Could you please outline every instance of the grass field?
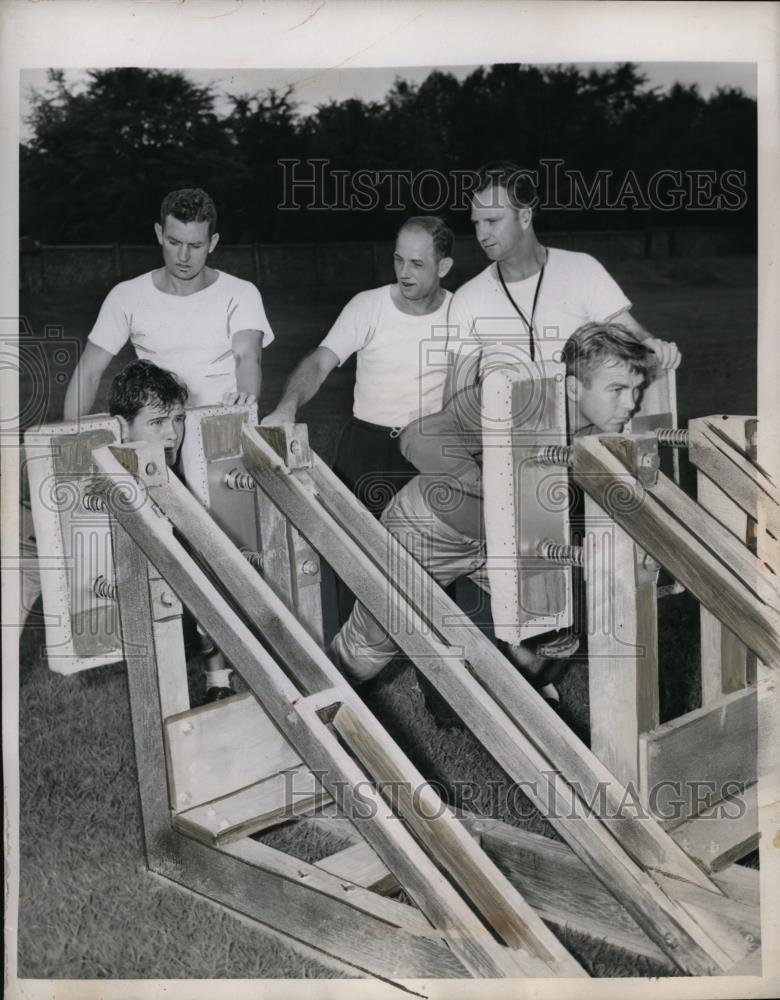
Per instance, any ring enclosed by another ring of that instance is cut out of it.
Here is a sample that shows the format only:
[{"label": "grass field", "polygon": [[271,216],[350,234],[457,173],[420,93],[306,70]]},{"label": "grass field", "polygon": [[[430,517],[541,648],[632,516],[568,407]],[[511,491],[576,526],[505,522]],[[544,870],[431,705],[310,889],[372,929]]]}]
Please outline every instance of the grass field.
[{"label": "grass field", "polygon": [[[311,956],[184,891],[157,880],[145,871],[124,667],[117,664],[65,678],[48,670],[42,629],[32,619],[22,633],[20,647],[21,876],[19,926],[19,975],[37,978],[230,978],[331,977],[339,973]],[[677,377],[680,419],[717,412],[744,414],[755,413],[756,351],[755,259],[737,257],[612,267],[612,272],[633,300],[635,316],[658,335],[678,342],[686,359]],[[370,686],[366,699],[426,776],[454,794],[457,781],[476,783],[480,792],[471,807],[534,830],[552,833],[535,811],[515,808],[501,772],[468,731],[439,731],[425,708],[411,666],[400,664]],[[690,596],[681,595],[662,601],[659,609],[663,719],[672,717],[698,704],[698,611]],[[278,339],[265,356],[264,412],[273,408],[287,374],[304,352],[317,344],[338,312],[338,305],[294,305],[270,299],[266,305]],[[321,394],[302,412],[314,448],[329,461],[338,430],[351,408],[352,370],[347,366],[334,372]],[[43,298],[23,302],[22,310],[39,344],[47,326],[62,327],[64,343],[84,340],[103,295],[96,292],[75,304]],[[670,969],[568,933],[563,941],[593,976],[670,975]],[[588,719],[586,667],[573,668],[561,688],[574,730],[586,738]],[[57,364],[50,344],[46,420],[60,419],[65,383],[56,381]],[[22,382],[22,401],[34,398],[35,386],[31,376]],[[96,409],[105,408],[106,379]],[[129,352],[116,358],[117,369],[132,356]]]}]

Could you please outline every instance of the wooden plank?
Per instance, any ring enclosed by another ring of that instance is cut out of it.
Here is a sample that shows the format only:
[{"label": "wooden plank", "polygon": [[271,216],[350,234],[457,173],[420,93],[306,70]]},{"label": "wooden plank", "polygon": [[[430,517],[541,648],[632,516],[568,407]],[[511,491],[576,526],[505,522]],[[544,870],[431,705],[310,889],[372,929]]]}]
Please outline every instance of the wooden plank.
[{"label": "wooden plank", "polygon": [[659,818],[678,822],[703,810],[713,803],[737,791],[740,786],[753,783],[757,780],[758,724],[756,689],[752,687],[722,697],[721,701],[696,710],[640,735],[640,763],[642,787],[650,792],[649,806]]},{"label": "wooden plank", "polygon": [[[115,555],[119,610],[124,642],[135,754],[147,864],[152,868],[175,855],[175,840],[171,825],[163,735],[163,724],[158,685],[158,666],[171,651],[169,647],[156,647],[161,633],[155,631],[149,580],[150,566],[143,553],[113,518],[111,525],[113,551]],[[165,638],[171,642],[177,641],[176,632],[167,632]]]},{"label": "wooden plank", "polygon": [[360,973],[392,980],[403,978],[464,978],[469,974],[441,937],[418,933],[412,908],[356,887],[346,890],[343,881],[249,838],[216,850],[181,835],[176,835],[176,864],[160,861],[154,868],[158,873],[286,935],[351,964]]},{"label": "wooden plank", "polygon": [[364,842],[360,842],[351,845],[317,862],[318,867],[339,878],[345,878],[362,887],[384,895],[396,891],[400,888],[395,876],[391,873],[369,845]]},{"label": "wooden plank", "polygon": [[[780,618],[776,609],[777,596],[756,560],[746,549],[737,555],[716,522],[663,476],[652,490],[638,490],[622,464],[597,437],[579,438],[575,443],[574,474],[576,481],[629,532],[638,544],[655,558],[765,662],[774,663],[780,661]],[[622,501],[616,504],[617,492],[623,493]]]},{"label": "wooden plank", "polygon": [[759,836],[756,785],[751,785],[742,793],[727,797],[699,815],[692,817],[673,827],[671,834],[685,851],[708,871],[718,873],[758,847]]},{"label": "wooden plank", "polygon": [[[301,695],[271,656],[247,628],[177,540],[160,529],[160,519],[153,504],[146,503],[131,511],[117,510],[117,517],[191,610],[206,631],[234,664],[241,664],[241,673],[252,691],[262,696],[264,707],[348,816],[359,818],[366,837],[435,926],[439,928],[464,965],[477,977],[521,976],[553,971],[536,957],[498,945],[460,896],[441,874],[396,817],[386,815],[380,795],[366,785],[364,774],[339,744],[326,725],[297,707]],[[123,473],[116,454],[142,471],[159,450],[143,444],[114,449],[103,448],[94,454],[100,470],[112,477]],[[200,533],[190,523],[177,525],[196,549],[201,543]],[[412,767],[397,747],[397,761],[403,768]],[[365,816],[367,802],[375,807]],[[579,969],[572,959],[567,968]]]},{"label": "wooden plank", "polygon": [[253,785],[284,770],[300,765],[300,756],[290,745],[252,694],[248,692],[165,719],[165,738],[173,810],[179,811],[187,810]]},{"label": "wooden plank", "polygon": [[657,625],[656,588],[659,568],[609,516],[587,495],[585,499],[587,605],[588,613],[588,670],[591,749],[622,784],[644,792],[639,773],[639,734],[658,726],[659,720],[658,633]]},{"label": "wooden plank", "polygon": [[280,773],[272,775],[250,786],[179,813],[174,818],[174,824],[177,829],[207,844],[221,844],[231,842],[289,820],[293,817],[313,810],[330,798],[305,765],[299,764]]},{"label": "wooden plank", "polygon": [[172,591],[153,568],[149,567],[149,584],[152,606],[155,649],[160,652],[157,661],[158,685],[161,713],[164,717],[189,710],[190,705],[186,658],[182,622],[182,606]]},{"label": "wooden plank", "polygon": [[780,493],[771,478],[750,454],[749,443],[746,439],[746,422],[752,418],[711,416],[690,420],[688,457],[696,467],[716,484],[754,520],[758,519],[759,503],[765,511],[767,526],[776,539],[780,537]]},{"label": "wooden plank", "polygon": [[185,488],[172,479],[164,486],[154,490],[154,500],[173,521],[184,521],[198,537],[199,554],[207,566],[219,565],[222,577],[236,594],[246,622],[258,632],[284,663],[295,662],[296,679],[305,694],[342,683],[343,678],[335,666],[323,655],[320,647],[307,629],[289,614],[289,605],[249,564],[235,548],[224,542],[229,541]]},{"label": "wooden plank", "polygon": [[416,769],[399,766],[395,759],[395,745],[384,732],[371,728],[364,705],[358,702],[339,706],[331,724],[386,793],[386,797],[423,842],[429,845],[433,856],[457,881],[469,898],[473,899],[498,936],[510,947],[523,949],[544,959],[547,965],[561,974],[577,974],[578,969],[555,937],[538,918],[535,913],[476,845],[439,796]]},{"label": "wooden plank", "polygon": [[[480,817],[463,817],[464,824],[480,841],[486,852],[507,875],[544,919],[560,927],[568,927],[621,948],[662,961],[669,960],[600,882],[583,866],[567,845],[499,821]],[[715,907],[720,918],[731,925],[737,934],[750,936],[752,947],[760,940],[760,911],[749,876],[746,880],[732,879],[736,892],[741,892],[744,898],[736,900],[687,884],[676,887],[683,905],[689,908]]]},{"label": "wooden plank", "polygon": [[[730,630],[726,628],[705,608],[700,607],[702,705],[718,700],[722,694],[741,689],[747,683],[749,667],[748,658],[753,656]],[[725,492],[701,471],[697,472],[697,502],[743,543],[747,544],[749,517]],[[749,445],[746,426],[749,418],[729,417],[728,422],[728,435],[740,449],[747,451]],[[691,421],[689,431],[697,425],[700,421]]]},{"label": "wooden plank", "polygon": [[[399,644],[475,733],[511,778],[522,783],[528,794],[588,866],[593,868],[646,930],[680,967],[715,968],[702,957],[699,946],[725,968],[744,951],[744,943],[715,920],[691,922],[633,861],[636,856],[642,865],[709,887],[713,885],[656,823],[641,819],[625,809],[625,790],[515,671],[484,636],[472,628],[454,604],[432,582],[421,598],[427,617],[411,608],[403,589],[403,574],[398,585],[378,569],[382,565],[388,573],[403,562],[399,544],[361,507],[315,456],[311,472],[319,500],[315,506],[298,481],[303,474],[280,475],[278,462],[252,430],[244,432],[245,458],[254,476],[310,538],[345,581],[359,588],[363,602],[381,622],[387,615],[391,589],[394,612],[404,614],[397,637]],[[470,670],[462,670],[456,654],[465,651]],[[559,777],[559,773],[576,782],[578,795]],[[452,636],[450,646],[442,646],[443,635]],[[632,852],[624,855],[616,841]],[[480,679],[474,685],[470,672]],[[549,758],[537,749],[544,746]],[[686,945],[679,947],[681,933]],[[587,799],[587,809],[578,794]]]}]

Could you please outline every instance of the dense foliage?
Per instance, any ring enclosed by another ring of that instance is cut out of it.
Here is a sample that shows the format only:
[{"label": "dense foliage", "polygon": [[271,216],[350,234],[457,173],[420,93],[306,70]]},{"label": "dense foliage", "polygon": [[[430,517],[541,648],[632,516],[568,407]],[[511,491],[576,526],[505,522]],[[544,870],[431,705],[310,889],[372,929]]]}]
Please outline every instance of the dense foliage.
[{"label": "dense foliage", "polygon": [[[444,210],[458,231],[467,232],[470,224],[454,179],[456,171],[471,171],[487,159],[508,158],[539,172],[546,229],[602,229],[691,223],[752,228],[756,222],[757,103],[738,89],[724,88],[705,99],[694,85],[651,90],[632,63],[587,72],[573,66],[543,67],[505,64],[479,68],[461,81],[449,73],[433,72],[418,86],[399,78],[382,102],[331,101],[305,117],[299,113],[292,91],[232,95],[222,113],[213,87],[197,85],[180,72],[127,68],[89,71],[86,87],[69,87],[62,72],[50,71],[50,87],[33,95],[28,121],[31,137],[21,150],[21,233],[46,243],[146,242],[162,195],[171,188],[198,185],[211,192],[220,210],[222,239],[230,243],[376,239],[391,237],[401,215],[424,208]],[[311,206],[312,187],[290,188],[291,178],[306,179],[319,176],[317,197],[323,206],[345,203],[347,210]],[[304,210],[280,210],[280,204],[296,201]],[[356,188],[355,171],[362,171],[362,188]]]}]

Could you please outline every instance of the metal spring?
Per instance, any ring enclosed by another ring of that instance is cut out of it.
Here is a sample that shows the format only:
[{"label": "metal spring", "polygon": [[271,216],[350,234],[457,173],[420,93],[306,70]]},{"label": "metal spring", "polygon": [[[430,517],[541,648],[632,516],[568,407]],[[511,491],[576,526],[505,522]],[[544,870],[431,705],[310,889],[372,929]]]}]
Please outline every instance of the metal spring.
[{"label": "metal spring", "polygon": [[242,491],[254,491],[256,487],[256,483],[252,476],[236,468],[226,474],[224,480],[225,485],[228,489]]},{"label": "metal spring", "polygon": [[92,590],[96,597],[103,599],[116,600],[117,596],[117,585],[108,581],[103,575],[99,575],[93,582]]},{"label": "metal spring", "polygon": [[246,548],[240,548],[241,553],[253,567],[259,571],[262,571],[263,565],[262,556],[259,552]]},{"label": "metal spring", "polygon": [[660,428],[656,430],[656,438],[659,445],[677,448],[684,448],[689,446],[689,433],[687,429],[675,428]]},{"label": "metal spring", "polygon": [[580,566],[584,565],[584,551],[582,546],[556,543],[546,538],[537,545],[537,553],[540,557],[549,561],[567,565]]},{"label": "metal spring", "polygon": [[535,457],[538,464],[545,465],[558,465],[571,466],[573,459],[573,450],[571,446],[565,445],[548,445],[540,448]]},{"label": "metal spring", "polygon": [[91,493],[89,494],[84,494],[82,498],[82,505],[86,510],[93,511],[104,511],[108,509],[104,498],[99,494]]}]

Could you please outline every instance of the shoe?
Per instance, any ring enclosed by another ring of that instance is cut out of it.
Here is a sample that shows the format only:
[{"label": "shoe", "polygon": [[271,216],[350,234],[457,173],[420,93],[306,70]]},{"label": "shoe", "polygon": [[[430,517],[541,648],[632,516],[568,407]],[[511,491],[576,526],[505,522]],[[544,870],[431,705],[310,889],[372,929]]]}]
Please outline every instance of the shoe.
[{"label": "shoe", "polygon": [[207,689],[205,699],[205,703],[207,704],[223,700],[232,697],[235,693],[231,688],[219,686],[219,687],[214,686]]},{"label": "shoe", "polygon": [[535,651],[537,655],[545,659],[564,659],[571,658],[578,651],[580,643],[580,638],[575,632],[564,632],[547,641],[541,642],[536,646]]}]

